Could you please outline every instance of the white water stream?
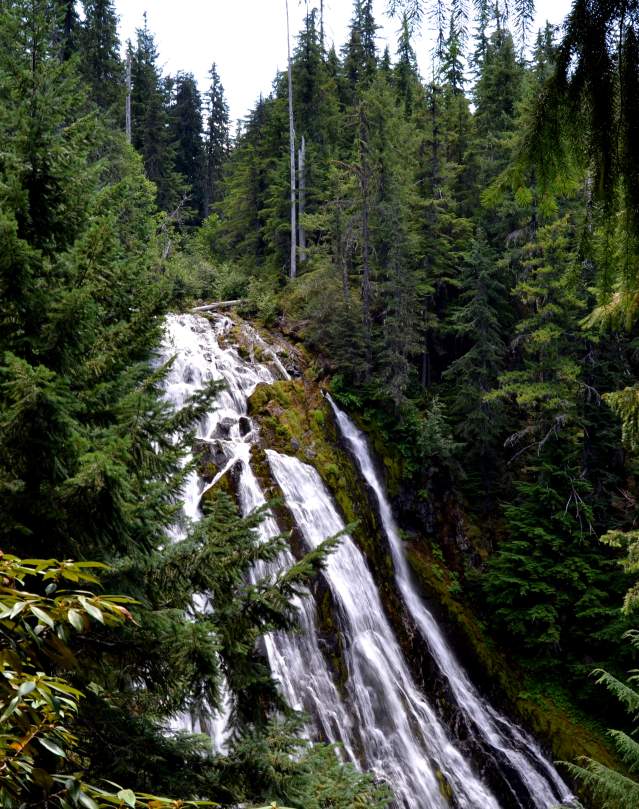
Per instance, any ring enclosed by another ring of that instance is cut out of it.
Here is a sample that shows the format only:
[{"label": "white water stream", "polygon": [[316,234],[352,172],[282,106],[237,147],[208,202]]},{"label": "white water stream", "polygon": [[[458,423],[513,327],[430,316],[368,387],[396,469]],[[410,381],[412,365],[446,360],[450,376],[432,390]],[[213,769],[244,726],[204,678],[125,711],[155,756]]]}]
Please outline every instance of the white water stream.
[{"label": "white water stream", "polygon": [[[264,639],[271,670],[289,704],[309,715],[308,735],[341,744],[344,756],[389,782],[401,809],[501,809],[498,800],[454,740],[413,679],[386,615],[365,558],[347,535],[328,560],[324,576],[332,598],[343,643],[343,654],[348,676],[344,687],[338,688],[318,634],[315,604],[311,596],[299,602],[299,633],[273,633]],[[223,474],[232,474],[243,514],[264,505],[264,496],[250,465],[251,449],[258,435],[246,412],[248,399],[258,384],[268,384],[288,375],[276,353],[248,326],[243,335],[250,348],[247,360],[234,348],[221,345],[234,323],[227,317],[217,317],[213,322],[196,315],[172,315],[167,320],[163,359],[176,355],[166,381],[166,397],[178,407],[213,378],[225,383],[211,410],[198,426],[198,440],[209,444],[220,470],[209,486],[213,486]],[[568,796],[568,791],[531,739],[488,706],[475,691],[413,587],[401,542],[384,492],[363,439],[343,413],[335,411],[341,427],[350,442],[362,473],[377,496],[383,523],[392,551],[398,588],[471,728],[518,773],[528,799],[507,805],[550,809]],[[317,471],[295,458],[267,450],[271,470],[307,546],[313,548],[345,527]],[[184,490],[184,525],[174,531],[178,538],[199,515],[199,504],[206,485],[194,472]],[[211,732],[217,749],[224,750],[227,707],[218,714],[189,723],[193,729]],[[293,555],[287,551],[275,562],[255,568],[253,578],[272,577],[293,563]],[[268,514],[259,529],[264,540],[280,532],[274,518]],[[254,348],[269,359],[267,364],[256,362]]]},{"label": "white water stream", "polygon": [[400,534],[381,480],[377,473],[364,435],[328,395],[340,429],[357,463],[363,477],[375,495],[383,528],[389,543],[395,571],[395,579],[406,606],[428,646],[434,659],[449,685],[461,711],[475,732],[499,757],[507,760],[512,770],[522,782],[536,807],[546,809],[571,800],[570,791],[555,769],[544,757],[534,740],[496,711],[481,698],[455,657],[432,614],[426,607],[416,587],[407,562]]}]

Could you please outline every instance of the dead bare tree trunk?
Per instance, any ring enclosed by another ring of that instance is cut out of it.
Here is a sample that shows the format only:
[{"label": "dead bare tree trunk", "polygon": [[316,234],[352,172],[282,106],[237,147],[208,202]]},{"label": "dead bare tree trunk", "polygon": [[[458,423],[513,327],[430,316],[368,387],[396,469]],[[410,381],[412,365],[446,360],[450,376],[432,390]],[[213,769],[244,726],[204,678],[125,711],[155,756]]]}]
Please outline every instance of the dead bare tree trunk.
[{"label": "dead bare tree trunk", "polygon": [[131,101],[132,79],[131,50],[131,45],[129,41],[127,50],[126,87],[127,91],[126,96],[125,123],[125,128],[127,141],[131,143],[132,136],[131,113]]},{"label": "dead bare tree trunk", "polygon": [[362,201],[362,293],[364,328],[367,347],[367,355],[370,363],[372,359],[371,279],[370,256],[370,233],[369,229],[370,201],[370,169],[368,157],[369,143],[368,125],[362,104],[360,102],[359,115],[359,140],[360,162],[359,170]]},{"label": "dead bare tree trunk", "polygon": [[305,175],[305,137],[302,136],[298,154],[298,172],[299,212],[299,226],[298,230],[299,236],[299,258],[300,262],[304,262],[307,258],[306,253],[306,236],[303,221],[303,216],[305,212],[305,192],[306,188]]},{"label": "dead bare tree trunk", "polygon": [[288,99],[289,121],[290,156],[290,209],[291,231],[290,262],[290,279],[295,278],[297,273],[296,258],[297,260],[297,248],[296,244],[297,232],[296,209],[296,177],[295,154],[295,132],[293,112],[293,98],[292,67],[290,45],[290,35],[289,12],[288,0],[286,0],[287,49],[288,53]]}]

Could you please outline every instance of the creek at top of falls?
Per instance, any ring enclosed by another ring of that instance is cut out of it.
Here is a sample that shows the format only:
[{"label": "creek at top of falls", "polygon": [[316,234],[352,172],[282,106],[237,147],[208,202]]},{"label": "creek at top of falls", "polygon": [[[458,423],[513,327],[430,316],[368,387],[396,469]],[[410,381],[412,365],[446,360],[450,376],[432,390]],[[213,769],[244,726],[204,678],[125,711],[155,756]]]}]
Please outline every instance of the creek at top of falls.
[{"label": "creek at top of falls", "polygon": [[[390,547],[398,591],[455,698],[469,732],[478,736],[479,747],[491,749],[518,783],[511,800],[498,796],[415,680],[390,623],[365,556],[347,534],[328,559],[324,575],[342,641],[347,676],[345,683],[338,683],[321,640],[315,603],[310,594],[298,602],[300,630],[295,633],[273,632],[263,641],[271,670],[289,704],[308,715],[307,735],[341,745],[342,756],[388,782],[395,794],[395,805],[404,809],[495,809],[508,806],[535,809],[550,809],[569,797],[569,791],[531,738],[488,705],[475,690],[413,586],[388,501],[363,438],[338,408],[335,414],[362,475],[376,495],[383,526]],[[225,384],[197,429],[198,440],[214,448],[219,457],[219,472],[208,486],[233,470],[240,508],[245,515],[266,503],[260,484],[251,467],[251,448],[259,439],[257,427],[248,417],[248,399],[259,384],[268,385],[288,375],[276,351],[249,327],[242,326],[246,343],[252,347],[245,359],[231,342],[233,321],[220,315],[211,320],[195,315],[168,316],[162,358],[176,357],[166,379],[166,397],[178,406],[213,379]],[[296,458],[266,447],[269,467],[307,550],[344,529],[344,522],[317,470]],[[184,490],[184,518],[197,519],[200,501],[207,484],[193,472]],[[277,561],[252,571],[255,578],[272,576],[294,563],[292,552],[283,552]],[[264,540],[280,532],[274,516],[267,514],[259,530]],[[213,735],[223,733],[223,717],[212,717],[208,728]]]}]

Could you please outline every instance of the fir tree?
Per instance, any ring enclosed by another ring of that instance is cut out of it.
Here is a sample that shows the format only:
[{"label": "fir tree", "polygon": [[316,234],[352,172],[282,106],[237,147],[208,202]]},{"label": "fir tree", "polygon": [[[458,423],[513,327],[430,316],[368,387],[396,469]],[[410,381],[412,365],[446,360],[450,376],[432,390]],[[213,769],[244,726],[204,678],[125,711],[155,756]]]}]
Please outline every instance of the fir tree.
[{"label": "fir tree", "polygon": [[210,213],[211,207],[222,198],[222,188],[223,172],[229,149],[229,111],[221,81],[214,62],[209,72],[210,84],[206,97],[205,142],[206,178],[206,214]]},{"label": "fir tree", "polygon": [[486,242],[485,235],[479,230],[466,254],[460,280],[461,292],[458,305],[450,317],[451,326],[462,345],[468,346],[467,351],[449,365],[442,377],[452,382],[451,413],[455,420],[458,435],[465,443],[465,456],[477,465],[481,493],[487,506],[496,482],[497,449],[504,427],[501,403],[486,400],[487,394],[493,389],[504,366],[506,347],[503,337],[505,322],[505,288],[499,277],[502,270]]},{"label": "fir tree", "polygon": [[174,211],[183,197],[183,184],[175,170],[175,145],[171,139],[169,125],[169,112],[170,88],[162,78],[157,62],[159,57],[153,36],[148,27],[145,15],[144,27],[137,30],[137,41],[132,60],[132,143],[141,154],[147,176],[156,185],[158,206],[165,211]]},{"label": "fir tree", "polygon": [[175,149],[174,167],[186,182],[187,204],[194,212],[194,222],[202,221],[205,211],[205,156],[203,138],[203,126],[200,94],[193,74],[178,73],[176,78],[170,115],[170,137]]},{"label": "fir tree", "polygon": [[84,16],[81,32],[81,52],[80,69],[91,90],[91,97],[102,110],[108,110],[118,121],[122,118],[124,110],[124,67],[119,55],[120,43],[117,30],[118,20],[112,0],[85,0],[83,4]]},{"label": "fir tree", "polygon": [[410,117],[413,111],[417,87],[419,79],[416,56],[412,46],[408,20],[405,15],[402,20],[402,26],[397,51],[397,60],[394,70],[396,87],[399,98],[403,103],[406,116]]},{"label": "fir tree", "polygon": [[350,24],[348,41],[343,50],[344,73],[349,87],[349,98],[352,99],[356,93],[359,85],[365,86],[371,81],[375,73],[377,66],[376,32],[378,27],[374,21],[372,0],[354,0],[353,15]]}]

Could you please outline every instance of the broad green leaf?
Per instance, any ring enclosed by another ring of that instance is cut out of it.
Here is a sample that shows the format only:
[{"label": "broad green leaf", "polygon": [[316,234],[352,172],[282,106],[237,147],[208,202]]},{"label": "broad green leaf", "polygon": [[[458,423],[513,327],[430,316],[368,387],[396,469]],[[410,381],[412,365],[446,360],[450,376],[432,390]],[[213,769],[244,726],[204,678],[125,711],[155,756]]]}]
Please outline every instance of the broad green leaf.
[{"label": "broad green leaf", "polygon": [[57,756],[64,758],[66,758],[66,754],[64,750],[58,745],[50,740],[45,738],[39,738],[38,740],[40,744],[52,753]]},{"label": "broad green leaf", "polygon": [[130,807],[134,809],[136,802],[136,797],[134,792],[130,789],[122,789],[117,793],[117,797]]},{"label": "broad green leaf", "polygon": [[16,695],[10,702],[0,718],[0,725],[10,716],[11,716],[16,709],[20,701],[20,697]]},{"label": "broad green leaf", "polygon": [[78,797],[78,801],[87,809],[99,809],[98,805],[94,799],[84,792],[80,792]]},{"label": "broad green leaf", "polygon": [[35,606],[31,606],[31,610],[33,614],[37,617],[40,622],[47,625],[51,628],[54,628],[54,622],[52,618],[40,608]]},{"label": "broad green leaf", "polygon": [[18,691],[18,697],[23,697],[27,695],[33,691],[36,687],[36,683],[32,681],[28,681],[21,684],[21,685]]},{"label": "broad green leaf", "polygon": [[24,610],[27,605],[27,601],[18,601],[13,607],[10,614],[11,619],[15,618],[18,614]]},{"label": "broad green leaf", "polygon": [[84,627],[84,622],[81,615],[78,611],[74,609],[70,609],[67,616],[70,624],[79,632],[83,631]]},{"label": "broad green leaf", "polygon": [[104,623],[103,615],[100,609],[94,605],[89,602],[84,596],[79,596],[79,600],[82,605],[90,616],[101,623]]}]

